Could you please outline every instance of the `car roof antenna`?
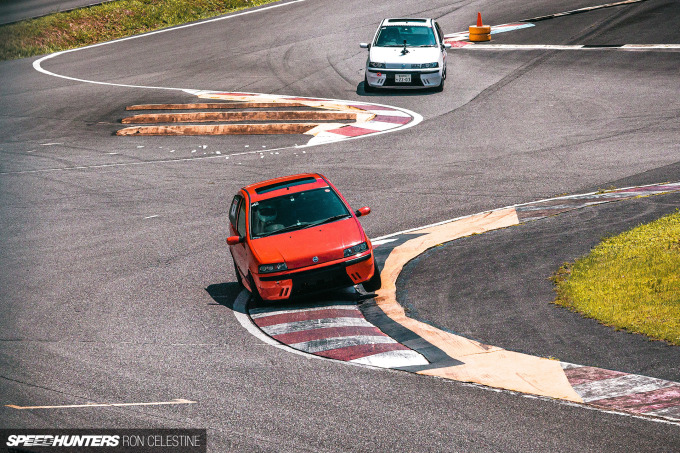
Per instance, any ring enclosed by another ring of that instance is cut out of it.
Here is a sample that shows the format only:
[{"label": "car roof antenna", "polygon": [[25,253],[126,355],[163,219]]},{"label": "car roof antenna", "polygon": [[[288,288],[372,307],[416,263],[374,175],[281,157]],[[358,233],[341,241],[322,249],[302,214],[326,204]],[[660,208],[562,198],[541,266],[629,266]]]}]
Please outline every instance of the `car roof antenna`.
[{"label": "car roof antenna", "polygon": [[401,53],[403,55],[408,54],[406,53],[410,53],[409,52],[406,47],[407,45],[407,40],[404,40],[403,45],[404,43],[404,47]]}]

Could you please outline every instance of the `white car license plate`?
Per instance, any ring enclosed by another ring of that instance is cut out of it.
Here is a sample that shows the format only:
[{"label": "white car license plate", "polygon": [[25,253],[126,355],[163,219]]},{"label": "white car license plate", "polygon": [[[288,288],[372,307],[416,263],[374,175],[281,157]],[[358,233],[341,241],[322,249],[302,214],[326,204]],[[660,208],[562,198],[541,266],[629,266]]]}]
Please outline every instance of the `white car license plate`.
[{"label": "white car license plate", "polygon": [[395,82],[398,83],[410,83],[411,81],[411,74],[396,74],[395,77]]}]

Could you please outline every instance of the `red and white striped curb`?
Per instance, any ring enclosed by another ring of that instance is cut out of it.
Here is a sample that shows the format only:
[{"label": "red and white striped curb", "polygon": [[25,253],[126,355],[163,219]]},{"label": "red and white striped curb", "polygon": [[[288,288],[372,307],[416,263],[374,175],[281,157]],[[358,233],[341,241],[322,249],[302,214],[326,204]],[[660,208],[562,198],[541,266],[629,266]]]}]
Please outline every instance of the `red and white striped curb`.
[{"label": "red and white striped curb", "polygon": [[355,303],[335,303],[291,307],[287,305],[270,306],[249,309],[249,314],[254,323],[266,334],[278,341],[294,349],[327,358],[384,368],[395,368],[427,365],[428,361],[422,355],[399,343],[367,321]]},{"label": "red and white striped curb", "polygon": [[620,201],[639,197],[656,195],[680,191],[680,181],[675,183],[659,184],[618,189],[607,191],[573,195],[537,201],[515,206],[518,218],[521,222],[525,222],[563,213],[572,210],[595,205],[616,201]]},{"label": "red and white striped curb", "polygon": [[569,382],[585,403],[607,409],[629,412],[641,415],[660,417],[672,420],[680,420],[680,383],[676,382],[593,367],[572,364],[561,362],[564,372]]},{"label": "red and white striped curb", "polygon": [[[469,32],[465,31],[445,35],[444,41],[454,48],[463,48],[467,50],[607,50],[605,49],[636,51],[679,50],[680,44],[627,44],[605,45],[552,45],[530,44],[526,45],[478,43],[469,42]],[[623,1],[593,6],[526,19],[514,23],[491,26],[490,34],[494,34],[517,30],[534,26],[534,23],[547,20],[596,10],[640,3],[647,0],[623,0]]]},{"label": "red and white striped curb", "polygon": [[370,120],[354,125],[346,125],[336,128],[319,132],[308,144],[328,143],[356,137],[364,136],[378,132],[387,132],[408,125],[415,120],[413,114],[403,110],[391,107],[372,104],[352,104],[349,106],[373,114],[373,116]]},{"label": "red and white striped curb", "polygon": [[190,92],[200,98],[247,102],[295,102],[309,107],[358,113],[357,122],[348,124],[323,124],[305,133],[313,136],[305,146],[310,146],[329,143],[395,131],[415,126],[422,121],[422,116],[409,110],[385,105],[343,100],[325,99],[254,93],[203,91],[194,90]]}]

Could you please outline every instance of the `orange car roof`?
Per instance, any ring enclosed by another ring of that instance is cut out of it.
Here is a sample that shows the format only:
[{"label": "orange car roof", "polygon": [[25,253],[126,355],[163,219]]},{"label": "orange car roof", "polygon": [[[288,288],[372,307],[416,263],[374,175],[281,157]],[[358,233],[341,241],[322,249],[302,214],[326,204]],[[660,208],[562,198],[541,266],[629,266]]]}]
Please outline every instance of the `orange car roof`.
[{"label": "orange car roof", "polygon": [[306,173],[277,178],[264,181],[246,186],[242,189],[250,194],[250,200],[253,202],[278,196],[286,193],[297,192],[317,188],[327,187],[329,185],[322,175],[314,173]]}]

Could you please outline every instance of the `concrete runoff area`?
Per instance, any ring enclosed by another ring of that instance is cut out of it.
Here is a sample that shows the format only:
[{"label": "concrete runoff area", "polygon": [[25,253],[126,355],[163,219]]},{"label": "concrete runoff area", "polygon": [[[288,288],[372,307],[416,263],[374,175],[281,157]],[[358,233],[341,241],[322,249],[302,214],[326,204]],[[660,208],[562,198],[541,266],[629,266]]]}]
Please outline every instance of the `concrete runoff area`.
[{"label": "concrete runoff area", "polygon": [[183,110],[206,109],[244,109],[277,108],[300,107],[305,107],[305,105],[300,103],[272,102],[221,102],[219,103],[198,103],[176,104],[143,104],[128,106],[125,109],[129,111],[140,110]]},{"label": "concrete runoff area", "polygon": [[275,134],[304,134],[317,127],[317,123],[279,123],[275,124],[240,124],[206,125],[156,126],[142,126],[130,127],[119,130],[116,134],[120,136],[182,136],[205,135],[252,135]]}]

